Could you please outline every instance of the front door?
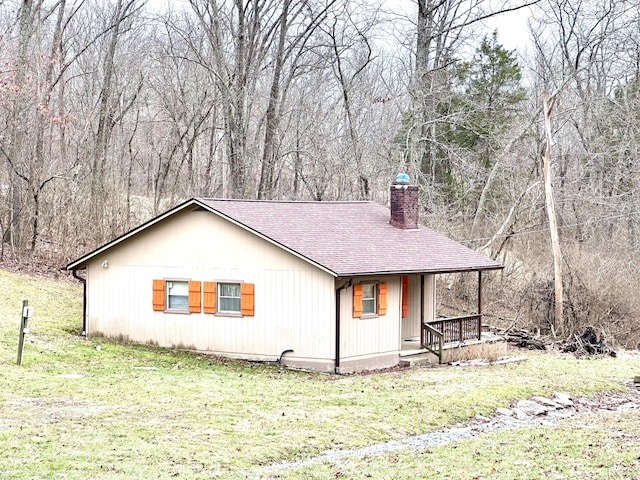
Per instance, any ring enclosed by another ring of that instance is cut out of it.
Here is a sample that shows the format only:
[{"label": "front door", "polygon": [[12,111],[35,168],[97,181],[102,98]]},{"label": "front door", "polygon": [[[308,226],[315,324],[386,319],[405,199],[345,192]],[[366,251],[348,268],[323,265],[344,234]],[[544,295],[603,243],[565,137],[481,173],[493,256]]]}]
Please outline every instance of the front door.
[{"label": "front door", "polygon": [[423,275],[411,275],[402,277],[402,298],[401,340],[403,345],[409,341],[416,341],[419,343],[421,335],[421,321],[429,322],[435,319],[435,274],[427,274]]}]

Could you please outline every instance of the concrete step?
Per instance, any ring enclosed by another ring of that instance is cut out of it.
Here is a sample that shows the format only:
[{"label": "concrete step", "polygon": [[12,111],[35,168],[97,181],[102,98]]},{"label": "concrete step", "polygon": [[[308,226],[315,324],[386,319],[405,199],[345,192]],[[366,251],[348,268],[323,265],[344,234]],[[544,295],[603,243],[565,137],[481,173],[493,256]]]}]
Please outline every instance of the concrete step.
[{"label": "concrete step", "polygon": [[438,356],[429,352],[425,352],[427,353],[423,353],[409,356],[401,357],[400,362],[400,366],[407,367],[417,366],[438,365]]},{"label": "concrete step", "polygon": [[[504,357],[507,353],[507,343],[503,338],[495,336],[491,337],[483,335],[483,340],[469,340],[461,344],[456,342],[443,345],[443,363],[446,364],[454,362],[467,361],[473,359],[484,359],[490,361],[494,361],[499,358]],[[404,350],[400,356],[400,365],[405,366],[438,365],[438,356],[430,352],[419,353],[417,350],[413,355],[411,351]]]}]

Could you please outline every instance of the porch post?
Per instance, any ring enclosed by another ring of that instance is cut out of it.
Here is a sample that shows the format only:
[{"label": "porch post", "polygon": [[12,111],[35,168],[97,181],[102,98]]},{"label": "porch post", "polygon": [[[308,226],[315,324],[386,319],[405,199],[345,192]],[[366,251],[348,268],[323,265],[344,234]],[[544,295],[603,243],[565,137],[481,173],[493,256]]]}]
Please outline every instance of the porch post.
[{"label": "porch post", "polygon": [[480,269],[478,272],[478,298],[477,296],[478,303],[477,308],[478,312],[478,340],[482,339],[481,338],[482,326],[482,272]]},{"label": "porch post", "polygon": [[482,315],[482,271],[478,271],[478,304],[477,311],[478,315]]}]

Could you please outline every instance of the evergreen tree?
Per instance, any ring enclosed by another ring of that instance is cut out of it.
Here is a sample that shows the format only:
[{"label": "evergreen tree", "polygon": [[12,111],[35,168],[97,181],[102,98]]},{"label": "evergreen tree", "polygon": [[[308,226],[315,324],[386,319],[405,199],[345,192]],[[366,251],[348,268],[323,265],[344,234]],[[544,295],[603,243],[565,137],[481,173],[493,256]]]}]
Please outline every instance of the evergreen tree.
[{"label": "evergreen tree", "polygon": [[[437,138],[440,150],[449,157],[446,163],[451,167],[442,185],[448,201],[459,201],[458,209],[475,209],[477,199],[505,141],[505,136],[517,123],[522,110],[521,106],[526,97],[526,91],[520,83],[522,74],[514,52],[506,50],[498,41],[495,31],[490,37],[484,37],[471,61],[457,65],[452,86],[452,96],[440,103],[439,112],[443,120],[439,125]],[[490,192],[493,197],[499,196],[498,192]]]},{"label": "evergreen tree", "polygon": [[498,41],[496,31],[490,38],[484,37],[471,62],[465,63],[460,70],[460,77],[465,93],[456,101],[457,117],[461,120],[452,125],[448,140],[475,154],[479,164],[486,168],[493,166],[493,154],[500,146],[501,136],[511,128],[518,117],[521,103],[526,97],[526,91],[521,85],[521,71],[514,52],[506,50]]}]

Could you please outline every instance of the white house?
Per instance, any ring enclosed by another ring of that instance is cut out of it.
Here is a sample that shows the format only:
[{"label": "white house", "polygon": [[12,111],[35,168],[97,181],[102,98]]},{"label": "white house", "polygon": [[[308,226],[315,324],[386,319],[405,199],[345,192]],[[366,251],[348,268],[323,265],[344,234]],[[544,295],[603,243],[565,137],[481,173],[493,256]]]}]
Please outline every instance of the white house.
[{"label": "white house", "polygon": [[393,184],[391,188],[391,210],[371,202],[303,202],[228,200],[193,198],[67,265],[69,271],[85,270],[85,329],[88,336],[102,336],[172,348],[180,348],[257,361],[280,361],[288,366],[340,373],[397,366],[405,339],[420,339],[418,348],[434,346],[433,332],[441,331],[446,341],[480,336],[480,300],[477,315],[445,323],[435,313],[435,276],[441,273],[478,271],[480,299],[482,271],[502,268],[498,263],[418,223],[418,188],[404,184]]}]

